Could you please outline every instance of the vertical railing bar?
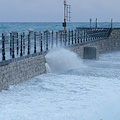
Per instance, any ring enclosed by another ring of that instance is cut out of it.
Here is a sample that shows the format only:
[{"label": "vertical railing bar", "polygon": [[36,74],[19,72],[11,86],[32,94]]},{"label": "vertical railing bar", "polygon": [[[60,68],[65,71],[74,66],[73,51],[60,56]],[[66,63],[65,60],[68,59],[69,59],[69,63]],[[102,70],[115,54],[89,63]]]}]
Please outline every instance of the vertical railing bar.
[{"label": "vertical railing bar", "polygon": [[5,57],[5,37],[2,33],[2,60],[3,62],[6,58]]}]

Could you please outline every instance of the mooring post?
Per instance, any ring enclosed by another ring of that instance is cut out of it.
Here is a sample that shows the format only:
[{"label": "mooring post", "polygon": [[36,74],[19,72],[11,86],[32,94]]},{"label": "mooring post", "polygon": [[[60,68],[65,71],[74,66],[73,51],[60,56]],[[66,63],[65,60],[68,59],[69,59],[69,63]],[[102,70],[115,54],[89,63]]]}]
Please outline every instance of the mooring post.
[{"label": "mooring post", "polygon": [[12,33],[10,33],[10,57],[12,54]]},{"label": "mooring post", "polygon": [[25,54],[25,32],[23,32],[23,54]]},{"label": "mooring post", "polygon": [[22,47],[23,49],[22,42],[23,36],[21,34],[21,46],[20,55],[21,57],[23,55],[22,50],[23,52]]},{"label": "mooring post", "polygon": [[14,49],[14,34],[12,37],[12,58],[15,58]]},{"label": "mooring post", "polygon": [[28,33],[28,56],[30,53],[30,35]]},{"label": "mooring post", "polygon": [[2,33],[2,60],[3,62],[6,58],[5,57],[5,37]]},{"label": "mooring post", "polygon": [[43,50],[42,39],[42,33],[40,34],[41,38],[41,46],[40,44],[41,51],[40,49],[41,53]]},{"label": "mooring post", "polygon": [[17,56],[19,53],[19,43],[18,32],[17,35]]},{"label": "mooring post", "polygon": [[36,53],[36,32],[34,32],[34,53]]}]

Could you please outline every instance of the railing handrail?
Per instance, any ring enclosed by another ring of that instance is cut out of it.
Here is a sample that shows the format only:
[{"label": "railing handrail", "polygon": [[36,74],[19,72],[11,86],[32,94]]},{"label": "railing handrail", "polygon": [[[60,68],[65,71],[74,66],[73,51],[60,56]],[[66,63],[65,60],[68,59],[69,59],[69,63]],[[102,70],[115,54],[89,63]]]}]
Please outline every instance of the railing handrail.
[{"label": "railing handrail", "polygon": [[[5,61],[6,60],[20,57],[32,54],[37,54],[38,52],[42,53],[47,51],[55,47],[62,46],[69,46],[74,44],[78,44],[80,45],[84,43],[85,44],[89,42],[94,41],[105,38],[109,37],[110,34],[112,29],[110,28],[86,28],[80,27],[73,30],[69,30],[65,31],[61,30],[57,31],[51,31],[47,30],[42,32],[40,31],[38,32],[34,31],[30,31],[27,33],[23,32],[23,33],[14,32],[9,34],[8,39],[3,33],[2,36],[2,40],[0,44],[0,53],[2,57],[2,60],[0,60],[1,61]],[[9,53],[9,58],[7,58],[8,56]]]}]

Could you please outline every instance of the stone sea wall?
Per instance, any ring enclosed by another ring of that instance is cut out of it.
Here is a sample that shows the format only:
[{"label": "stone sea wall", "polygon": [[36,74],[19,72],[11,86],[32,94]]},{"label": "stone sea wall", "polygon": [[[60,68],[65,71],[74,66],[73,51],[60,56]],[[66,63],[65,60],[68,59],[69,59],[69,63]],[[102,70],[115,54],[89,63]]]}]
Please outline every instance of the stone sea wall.
[{"label": "stone sea wall", "polygon": [[14,85],[29,79],[39,75],[45,73],[45,55],[39,55],[37,56],[31,57],[19,60],[15,59],[11,62],[5,63],[5,65],[1,65],[0,68],[0,91],[6,89],[11,85]]},{"label": "stone sea wall", "polygon": [[[38,55],[23,57],[19,59],[13,59],[9,61],[4,61],[0,63],[0,91],[6,89],[11,85],[13,85],[17,84],[26,80],[28,80],[34,77],[44,73],[46,72],[45,63],[45,54],[40,54]],[[79,55],[77,56],[81,56],[81,58],[84,58],[85,51],[85,47],[93,47],[97,49],[94,49],[96,53],[96,58],[100,57],[99,56],[99,53],[103,53],[113,51],[120,50],[120,29],[118,28],[114,28],[116,29],[113,29],[108,38],[91,41],[88,41],[90,42],[74,45],[72,45],[67,48],[73,51]],[[90,54],[92,54],[91,52]]]},{"label": "stone sea wall", "polygon": [[79,57],[84,58],[84,48],[87,47],[96,47],[96,51],[97,49],[96,53],[97,59],[99,56],[99,54],[113,51],[117,51],[120,50],[120,28],[114,28],[111,33],[109,37],[104,39],[100,39],[95,41],[89,41],[89,42],[84,44],[84,43],[81,45],[74,45],[69,48],[71,50],[78,54],[78,56],[81,56]]}]

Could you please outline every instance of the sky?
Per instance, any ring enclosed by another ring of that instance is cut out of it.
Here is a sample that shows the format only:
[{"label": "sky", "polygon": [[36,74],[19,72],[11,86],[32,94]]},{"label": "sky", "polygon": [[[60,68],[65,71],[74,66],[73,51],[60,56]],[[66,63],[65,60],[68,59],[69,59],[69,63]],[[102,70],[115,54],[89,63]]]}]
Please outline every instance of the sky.
[{"label": "sky", "polygon": [[[0,22],[62,22],[63,20],[63,6],[64,0],[0,0]],[[70,4],[71,6],[71,21],[74,22],[89,22],[89,21],[91,17],[93,22],[97,17],[98,21],[99,22],[110,22],[111,18],[112,18],[114,22],[120,22],[120,14],[119,16],[120,8],[120,0],[67,0],[67,4]]]}]

